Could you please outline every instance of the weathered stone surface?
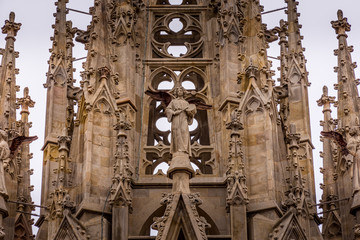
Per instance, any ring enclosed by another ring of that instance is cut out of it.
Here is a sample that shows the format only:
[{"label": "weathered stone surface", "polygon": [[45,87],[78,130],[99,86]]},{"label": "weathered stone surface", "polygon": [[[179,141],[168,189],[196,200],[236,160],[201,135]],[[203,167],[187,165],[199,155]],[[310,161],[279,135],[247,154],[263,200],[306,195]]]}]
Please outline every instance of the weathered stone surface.
[{"label": "weathered stone surface", "polygon": [[[47,100],[41,205],[48,207],[42,208],[37,239],[122,239],[150,239],[150,233],[157,239],[244,239],[248,240],[271,239],[351,239],[358,237],[360,220],[358,153],[359,109],[357,88],[350,53],[352,48],[347,46],[346,33],[351,28],[340,11],[337,20],[332,23],[339,39],[338,60],[338,121],[331,119],[331,105],[335,100],[328,96],[326,89],[318,104],[324,107],[324,132],[337,131],[343,138],[350,155],[329,139],[324,139],[323,235],[316,226],[322,222],[316,213],[313,163],[308,96],[308,81],[296,0],[287,0],[287,21],[281,21],[280,26],[270,30],[262,22],[261,15],[263,8],[257,0],[213,0],[205,1],[185,0],[178,5],[172,5],[168,0],[134,1],[95,0],[90,12],[93,19],[86,30],[75,29],[66,18],[68,0],[57,0],[56,7],[53,42],[46,82]],[[22,106],[21,121],[16,121],[15,53],[13,48],[16,34],[20,27],[12,13],[2,29],[7,36],[7,48],[1,51],[3,56],[0,72],[0,127],[8,139],[0,138],[0,163],[5,160],[4,180],[0,175],[0,237],[4,238],[1,227],[5,225],[4,232],[10,240],[18,238],[16,228],[27,222],[27,237],[31,235],[30,218],[24,214],[31,212],[31,204],[29,169],[30,152],[27,145],[10,155],[6,151],[17,135],[28,136],[28,107],[33,106],[26,93],[18,102]],[[79,87],[74,86],[72,49],[75,32],[88,51]],[[280,83],[276,87],[266,50],[268,43],[277,40],[280,46]],[[21,202],[17,206],[4,201],[8,197]],[[174,21],[179,24],[179,30],[173,26]],[[25,213],[16,218],[16,211]]]}]

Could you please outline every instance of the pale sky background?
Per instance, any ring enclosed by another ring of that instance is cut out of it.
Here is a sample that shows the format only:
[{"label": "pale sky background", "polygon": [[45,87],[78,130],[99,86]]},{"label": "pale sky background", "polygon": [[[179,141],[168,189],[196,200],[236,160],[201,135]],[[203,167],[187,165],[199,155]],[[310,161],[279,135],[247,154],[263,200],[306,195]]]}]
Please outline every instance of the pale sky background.
[{"label": "pale sky background", "polygon": [[[51,25],[55,23],[53,15],[55,8],[53,0],[0,0],[0,28],[9,16],[10,11],[14,11],[16,15],[15,21],[22,24],[15,43],[15,50],[20,52],[20,56],[17,60],[16,67],[20,69],[20,73],[17,77],[17,85],[22,86],[18,96],[22,97],[22,91],[25,86],[29,86],[31,98],[36,102],[35,108],[30,110],[30,119],[33,123],[30,135],[37,135],[40,139],[31,144],[31,151],[35,154],[30,166],[36,171],[31,180],[36,190],[31,194],[34,202],[40,204],[42,161],[42,154],[41,150],[43,142],[46,95],[46,89],[42,88],[46,80],[45,75],[48,69],[47,61],[50,55],[48,50],[52,45],[49,39],[54,34]],[[312,130],[312,140],[316,149],[313,152],[315,167],[317,194],[317,201],[321,196],[319,185],[322,178],[319,169],[322,160],[319,156],[322,146],[319,140],[320,127],[318,122],[323,119],[322,109],[317,106],[316,101],[321,97],[323,84],[329,85],[329,95],[337,96],[332,86],[337,80],[337,75],[333,71],[333,67],[337,65],[337,59],[333,54],[333,49],[337,48],[337,41],[335,33],[331,26],[330,21],[337,19],[337,10],[342,9],[352,27],[352,31],[348,33],[348,45],[354,45],[353,61],[357,61],[360,57],[360,1],[356,0],[301,0],[297,10],[301,15],[299,21],[303,26],[300,33],[304,36],[303,45],[306,49],[305,56],[307,60],[307,69],[309,73],[309,80],[312,84],[309,89]],[[77,13],[70,12],[67,19],[73,21],[73,26],[84,30],[90,21],[90,16]],[[263,22],[268,24],[269,29],[279,24],[279,20],[286,17],[283,10],[279,12],[263,15]],[[69,0],[68,7],[88,12],[89,7],[93,4],[93,0]],[[261,0],[261,4],[264,5],[266,11],[287,6],[283,0]],[[87,56],[82,44],[76,43],[73,56],[77,58]],[[279,56],[279,49],[276,41],[268,51],[268,56]],[[74,66],[77,70],[75,77],[79,83],[78,74],[81,70],[81,60]],[[4,34],[0,38],[0,48],[5,48]],[[276,70],[276,64],[277,60],[273,60],[274,64],[273,70]],[[360,76],[359,70],[355,68],[356,76]]]}]

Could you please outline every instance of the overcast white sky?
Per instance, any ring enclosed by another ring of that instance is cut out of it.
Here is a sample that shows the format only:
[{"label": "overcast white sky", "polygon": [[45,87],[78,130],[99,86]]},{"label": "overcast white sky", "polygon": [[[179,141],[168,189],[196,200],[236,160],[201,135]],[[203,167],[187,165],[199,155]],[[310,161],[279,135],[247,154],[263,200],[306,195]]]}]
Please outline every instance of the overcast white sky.
[{"label": "overcast white sky", "polygon": [[[48,68],[47,62],[50,55],[48,49],[52,47],[49,38],[54,34],[51,26],[54,22],[53,14],[55,11],[54,0],[0,0],[0,27],[8,17],[11,10],[16,14],[16,22],[22,23],[21,29],[18,33],[15,49],[20,52],[20,56],[17,60],[16,67],[20,69],[20,73],[17,77],[17,84],[21,86],[20,95],[25,86],[29,86],[31,98],[36,101],[35,109],[31,109],[30,120],[34,123],[30,134],[39,136],[39,140],[31,144],[31,151],[35,154],[30,165],[36,170],[32,178],[32,184],[36,186],[32,196],[34,201],[39,204],[41,188],[41,176],[42,154],[41,149],[43,141],[46,92],[42,85],[46,79],[45,74]],[[336,13],[338,9],[342,9],[352,27],[348,40],[349,45],[354,45],[353,61],[357,61],[360,56],[360,2],[355,0],[302,0],[297,8],[301,14],[299,22],[303,25],[301,33],[304,37],[303,45],[306,49],[305,55],[307,59],[307,69],[310,73],[309,79],[312,84],[309,89],[313,143],[316,148],[313,153],[317,178],[316,186],[318,190],[320,175],[319,170],[321,159],[318,154],[322,149],[319,139],[320,128],[318,123],[322,118],[322,109],[316,106],[316,100],[320,98],[323,84],[329,85],[329,95],[337,96],[332,86],[338,79],[332,68],[337,64],[337,60],[333,53],[333,49],[337,48],[337,41],[335,33],[331,26],[329,21],[338,19]],[[85,29],[90,20],[89,16],[71,12],[68,16],[69,20],[73,20],[73,26],[81,29]],[[268,24],[268,29],[278,25],[280,19],[285,17],[284,11],[263,15],[263,22]],[[68,7],[80,10],[87,11],[93,0],[69,0]],[[266,11],[286,6],[283,0],[262,0],[260,4],[264,5]],[[82,44],[75,44],[74,58],[86,57]],[[279,56],[277,43],[272,45],[267,55],[274,56]],[[5,34],[0,39],[0,48],[5,48]],[[82,69],[79,61],[75,66],[78,73]],[[359,70],[355,69],[356,73],[359,77]],[[318,192],[317,199],[321,198]]]}]

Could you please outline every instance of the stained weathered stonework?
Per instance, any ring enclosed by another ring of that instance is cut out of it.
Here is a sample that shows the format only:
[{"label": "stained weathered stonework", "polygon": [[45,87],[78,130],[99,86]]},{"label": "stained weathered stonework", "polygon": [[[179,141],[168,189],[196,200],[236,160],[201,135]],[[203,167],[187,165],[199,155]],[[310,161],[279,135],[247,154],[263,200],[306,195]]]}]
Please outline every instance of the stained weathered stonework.
[{"label": "stained weathered stonework", "polygon": [[[160,240],[191,239],[255,240],[266,239],[358,239],[360,226],[359,119],[358,93],[350,54],[352,47],[347,46],[346,39],[350,26],[340,10],[337,21],[331,22],[339,41],[339,49],[334,50],[339,63],[335,69],[338,73],[338,119],[331,119],[331,104],[336,103],[325,88],[318,104],[323,107],[324,150],[321,155],[324,159],[324,178],[322,203],[323,218],[317,217],[316,206],[308,92],[309,83],[297,9],[298,1],[286,0],[287,19],[281,21],[278,27],[269,30],[262,21],[263,8],[258,0],[185,0],[177,4],[167,0],[133,1],[111,0],[95,0],[89,12],[93,17],[87,29],[76,29],[67,18],[67,0],[57,0],[49,68],[44,86],[47,91],[47,103],[43,165],[43,176],[40,217],[36,224],[39,229],[36,240],[87,239],[101,240],[154,239]],[[2,29],[7,36],[0,72],[0,151],[0,162],[4,163],[4,171],[0,171],[0,239],[33,239],[29,214],[32,210],[29,161],[31,156],[27,143],[13,151],[10,146],[21,137],[29,137],[28,108],[35,106],[26,87],[23,98],[16,100],[15,59],[18,54],[14,49],[15,36],[21,25],[16,23],[12,12]],[[75,40],[82,43],[88,52],[78,88],[73,78],[73,60],[72,50]],[[266,50],[274,40],[280,44],[280,83],[276,86]],[[22,107],[21,120],[16,121],[16,104]],[[334,136],[343,141],[342,147],[334,141]],[[323,222],[322,233],[317,227]]]}]

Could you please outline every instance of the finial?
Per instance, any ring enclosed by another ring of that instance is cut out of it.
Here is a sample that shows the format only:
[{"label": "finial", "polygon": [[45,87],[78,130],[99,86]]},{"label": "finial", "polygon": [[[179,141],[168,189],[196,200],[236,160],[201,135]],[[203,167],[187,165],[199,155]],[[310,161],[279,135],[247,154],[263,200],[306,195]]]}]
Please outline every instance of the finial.
[{"label": "finial", "polygon": [[337,12],[337,14],[338,20],[334,21],[331,21],[332,26],[335,30],[337,35],[344,35],[346,36],[345,32],[347,32],[351,30],[351,25],[347,22],[347,18],[345,18],[344,19],[342,10],[339,9]]},{"label": "finial", "polygon": [[328,88],[325,84],[323,87],[323,94],[324,96],[328,96]]},{"label": "finial", "polygon": [[28,97],[29,95],[29,88],[27,87],[25,87],[23,93],[24,98]]},{"label": "finial", "polygon": [[14,12],[10,12],[9,16],[9,20],[10,22],[14,22],[15,20],[15,13]]},{"label": "finial", "polygon": [[340,8],[337,12],[338,20],[343,20],[343,12]]},{"label": "finial", "polygon": [[5,20],[5,24],[2,28],[2,33],[8,35],[7,38],[14,38],[16,35],[21,26],[21,23],[15,23],[15,14],[14,12],[10,12],[9,16],[9,20]]}]

